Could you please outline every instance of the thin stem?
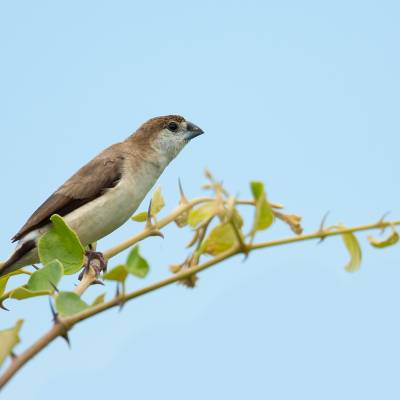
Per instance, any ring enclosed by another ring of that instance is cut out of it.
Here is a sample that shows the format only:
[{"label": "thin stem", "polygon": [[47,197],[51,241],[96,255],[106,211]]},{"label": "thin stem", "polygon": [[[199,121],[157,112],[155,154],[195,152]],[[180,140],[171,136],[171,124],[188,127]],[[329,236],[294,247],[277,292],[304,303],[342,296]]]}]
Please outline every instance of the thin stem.
[{"label": "thin stem", "polygon": [[290,237],[266,242],[262,242],[254,244],[250,247],[253,250],[282,245],[292,243],[305,241],[315,239],[323,239],[327,237],[340,235],[346,233],[351,233],[364,231],[369,230],[386,228],[395,225],[400,225],[400,220],[395,221],[381,221],[374,223],[352,227],[346,228],[342,228],[334,230],[321,230],[314,233]]},{"label": "thin stem", "polygon": [[90,266],[88,270],[84,272],[81,280],[77,286],[76,286],[74,291],[78,296],[82,296],[83,293],[95,282],[97,278],[97,274],[94,268]]}]

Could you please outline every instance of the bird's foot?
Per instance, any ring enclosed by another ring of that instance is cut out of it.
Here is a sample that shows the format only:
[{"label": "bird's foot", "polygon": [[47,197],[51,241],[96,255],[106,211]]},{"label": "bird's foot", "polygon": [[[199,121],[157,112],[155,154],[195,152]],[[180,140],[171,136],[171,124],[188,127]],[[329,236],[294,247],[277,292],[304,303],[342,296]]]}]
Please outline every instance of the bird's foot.
[{"label": "bird's foot", "polygon": [[91,269],[92,267],[95,272],[97,277],[99,276],[101,272],[106,272],[107,270],[107,261],[103,254],[104,253],[94,251],[92,250],[87,250],[85,253],[86,258],[86,262],[83,269],[78,278],[80,280],[82,280],[83,276],[90,271],[90,267]]}]

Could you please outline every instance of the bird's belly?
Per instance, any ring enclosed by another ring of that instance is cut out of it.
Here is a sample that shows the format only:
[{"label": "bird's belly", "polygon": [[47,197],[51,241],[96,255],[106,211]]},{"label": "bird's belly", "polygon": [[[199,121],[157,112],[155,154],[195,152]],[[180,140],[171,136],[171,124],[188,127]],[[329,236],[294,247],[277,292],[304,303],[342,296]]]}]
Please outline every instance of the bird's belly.
[{"label": "bird's belly", "polygon": [[138,183],[132,176],[127,176],[115,187],[109,190],[100,197],[72,212],[64,217],[68,225],[76,231],[83,245],[92,243],[106,236],[115,230],[128,220],[136,210],[149,190],[150,190],[157,178],[151,179],[140,179],[141,183]]}]

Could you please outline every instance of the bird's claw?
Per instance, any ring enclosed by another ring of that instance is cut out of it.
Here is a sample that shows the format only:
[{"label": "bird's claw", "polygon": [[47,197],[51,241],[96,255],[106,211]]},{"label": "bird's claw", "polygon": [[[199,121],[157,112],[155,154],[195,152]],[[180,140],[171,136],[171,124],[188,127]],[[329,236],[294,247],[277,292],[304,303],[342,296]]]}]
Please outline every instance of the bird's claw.
[{"label": "bird's claw", "polygon": [[[91,267],[95,270],[96,276],[99,276],[101,272],[106,272],[107,270],[107,266],[108,262],[104,256],[103,253],[90,250],[87,250],[85,253],[86,259],[86,263],[78,278],[81,281],[86,272],[87,274],[89,271]],[[97,261],[97,263],[93,263],[93,261]]]}]

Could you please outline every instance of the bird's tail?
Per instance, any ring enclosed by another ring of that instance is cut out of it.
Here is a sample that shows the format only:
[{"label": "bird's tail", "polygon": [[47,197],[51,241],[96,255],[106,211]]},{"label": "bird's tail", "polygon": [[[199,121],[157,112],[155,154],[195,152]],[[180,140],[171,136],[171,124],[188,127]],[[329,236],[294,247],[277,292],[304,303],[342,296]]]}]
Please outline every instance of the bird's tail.
[{"label": "bird's tail", "polygon": [[18,247],[15,251],[6,262],[0,264],[0,278],[5,275],[18,269],[24,266],[17,262],[31,250],[37,246],[34,240],[29,240]]},{"label": "bird's tail", "polygon": [[14,263],[12,259],[14,257],[10,257],[10,259],[5,262],[1,262],[0,265],[0,278],[5,275],[6,275],[11,272],[15,271],[19,267],[13,268],[13,265]]}]

